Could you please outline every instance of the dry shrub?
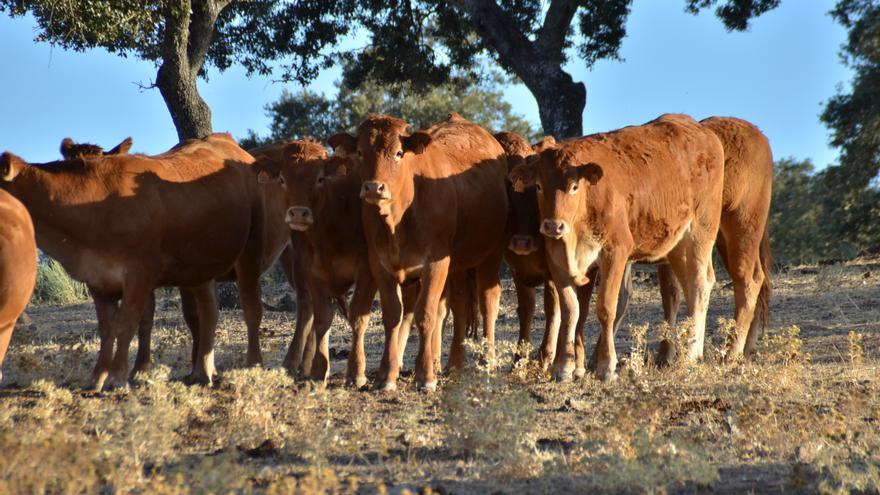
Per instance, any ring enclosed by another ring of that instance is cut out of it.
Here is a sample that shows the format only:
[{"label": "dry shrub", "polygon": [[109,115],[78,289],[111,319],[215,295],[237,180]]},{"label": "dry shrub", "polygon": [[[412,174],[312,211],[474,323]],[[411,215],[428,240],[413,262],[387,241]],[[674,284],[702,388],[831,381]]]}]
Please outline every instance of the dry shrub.
[{"label": "dry shrub", "polygon": [[864,362],[865,358],[864,341],[864,335],[853,331],[848,332],[848,352],[850,363],[853,367],[861,366]]},{"label": "dry shrub", "polygon": [[72,279],[58,262],[52,259],[45,258],[45,262],[38,263],[35,285],[32,297],[33,301],[40,303],[63,304],[70,304],[86,300],[89,296],[88,291],[85,285]]},{"label": "dry shrub", "polygon": [[[442,419],[444,426],[444,444],[452,453],[497,463],[511,475],[533,475],[534,463],[529,462],[531,454],[535,452],[535,437],[537,416],[535,401],[521,385],[508,379],[507,375],[493,373],[488,366],[468,367],[443,390],[441,397]],[[511,352],[501,352],[501,362],[513,358]]]},{"label": "dry shrub", "polygon": [[325,494],[342,495],[353,495],[358,493],[359,483],[357,478],[352,476],[345,480],[339,478],[335,471],[329,468],[313,468],[309,469],[306,475],[298,479],[286,478],[270,483],[266,488],[266,495],[321,495]]},{"label": "dry shrub", "polygon": [[[297,410],[279,407],[279,397],[296,394],[295,383],[283,369],[266,370],[259,368],[247,368],[228,371],[222,376],[221,389],[231,397],[231,403],[226,405],[228,423],[230,427],[228,431],[222,433],[227,441],[233,446],[249,449],[254,448],[268,440],[280,448],[284,446],[284,442],[291,424],[287,420],[296,415]],[[298,420],[292,425],[298,425]]]},{"label": "dry shrub", "polygon": [[629,358],[626,364],[627,368],[633,373],[637,375],[643,373],[646,367],[645,365],[647,357],[647,335],[650,325],[646,323],[641,325],[629,325],[629,331],[631,338],[631,346]]},{"label": "dry shrub", "polygon": [[792,325],[784,328],[769,330],[758,346],[758,351],[761,355],[762,361],[772,364],[779,364],[786,366],[793,364],[802,364],[810,361],[810,355],[803,352],[803,342],[800,337],[801,329],[796,325]]}]

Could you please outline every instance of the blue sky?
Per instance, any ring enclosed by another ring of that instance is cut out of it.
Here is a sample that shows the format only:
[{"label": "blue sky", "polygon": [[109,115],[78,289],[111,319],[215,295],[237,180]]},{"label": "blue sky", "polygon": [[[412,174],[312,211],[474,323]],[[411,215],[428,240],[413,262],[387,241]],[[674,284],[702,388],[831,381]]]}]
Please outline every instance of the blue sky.
[{"label": "blue sky", "polygon": [[[701,118],[713,115],[734,115],[757,123],[769,137],[776,157],[811,158],[819,168],[835,161],[839,152],[827,145],[828,130],[817,120],[823,103],[834,94],[838,84],[846,84],[853,74],[839,62],[838,51],[847,33],[828,16],[832,1],[783,0],[781,7],[755,20],[747,33],[729,33],[710,11],[695,17],[684,12],[683,1],[634,0],[621,53],[625,61],[602,61],[589,71],[575,56],[566,67],[575,79],[587,84],[588,100],[584,115],[585,133],[645,122],[664,112],[682,112]],[[0,80],[0,98],[4,118],[0,119],[0,150],[10,150],[33,162],[56,160],[59,141],[67,136],[109,147],[132,135],[136,152],[159,153],[176,143],[176,133],[158,90],[142,90],[137,83],[148,84],[155,76],[154,65],[131,58],[123,59],[98,49],[79,54],[35,43],[33,19],[0,17],[0,60],[6,70]],[[276,99],[285,86],[264,77],[247,78],[243,70],[236,68],[221,74],[213,71],[209,82],[200,82],[201,93],[212,109],[214,128],[242,137],[249,128],[265,134],[268,124],[263,105]],[[505,95],[517,111],[538,124],[537,104],[523,86],[511,86]],[[310,87],[332,95],[339,70],[327,70]]]}]

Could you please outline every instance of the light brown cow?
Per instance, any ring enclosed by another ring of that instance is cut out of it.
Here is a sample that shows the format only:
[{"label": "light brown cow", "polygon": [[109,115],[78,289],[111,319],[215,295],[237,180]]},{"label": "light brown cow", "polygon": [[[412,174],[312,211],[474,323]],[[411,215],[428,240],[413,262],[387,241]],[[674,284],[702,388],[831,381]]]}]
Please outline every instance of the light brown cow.
[{"label": "light brown cow", "polygon": [[597,375],[602,379],[614,378],[617,360],[613,338],[613,328],[620,285],[628,260],[669,261],[684,267],[682,280],[686,286],[688,313],[694,322],[689,341],[688,358],[695,361],[702,355],[708,297],[715,279],[711,264],[711,251],[718,231],[723,183],[723,149],[717,136],[689,117],[681,115],[665,115],[649,123],[564,142],[539,154],[535,160],[514,169],[509,176],[518,188],[536,183],[542,219],[541,231],[546,238],[549,265],[560,294],[562,309],[562,325],[565,330],[565,352],[557,352],[553,375],[562,380],[572,377],[575,366],[575,332],[579,314],[576,286],[586,284],[588,267],[597,260],[603,282],[597,300],[597,313],[601,328],[597,351]]},{"label": "light brown cow", "polygon": [[[540,360],[545,370],[553,362],[557,349],[560,320],[558,295],[546,259],[545,243],[540,231],[540,215],[535,187],[526,187],[521,193],[514,190],[512,184],[508,182],[509,211],[508,222],[508,241],[504,256],[512,271],[517,294],[520,331],[520,342],[528,342],[535,303],[535,287],[544,283],[544,300],[546,328],[539,352]],[[580,377],[586,374],[584,334],[590,298],[595,285],[598,267],[594,266],[588,274],[590,281],[577,289],[580,306],[575,342],[576,366],[573,376]],[[508,164],[510,169],[525,162],[527,158],[556,144],[552,137],[545,137],[541,142],[531,145],[520,135],[510,132],[502,132],[494,135],[508,155]],[[623,319],[632,289],[628,266],[618,299],[617,314],[614,324],[615,334]],[[595,368],[595,352],[590,364]]]},{"label": "light brown cow", "polygon": [[[754,352],[758,337],[758,324],[766,325],[769,319],[769,300],[772,291],[770,267],[772,262],[769,241],[769,214],[773,174],[772,152],[766,136],[754,125],[741,119],[726,117],[713,117],[700,121],[702,125],[716,134],[722,142],[725,154],[724,183],[720,229],[716,244],[721,259],[732,280],[734,289],[736,330],[729,343],[725,358],[734,359]],[[676,271],[681,272],[684,267],[661,265],[658,269],[664,299],[664,310],[667,321],[674,325],[678,304],[678,292],[673,276]],[[658,357],[658,362],[666,363],[672,360],[673,347],[669,343],[663,342]]]},{"label": "light brown cow", "polygon": [[[235,268],[249,336],[259,332],[261,313],[259,278],[263,236],[262,195],[248,168],[253,159],[227,134],[214,134],[202,139],[183,142],[165,154],[150,157],[137,155],[114,155],[32,165],[7,152],[0,156],[0,171],[5,181],[3,187],[23,202],[34,220],[37,242],[42,250],[59,261],[74,278],[86,283],[95,301],[102,343],[94,373],[96,389],[126,383],[128,368],[128,347],[155,286],[189,286],[197,309],[200,340],[192,378],[209,382],[215,371],[213,361],[213,337],[218,318],[213,279]],[[121,296],[119,308],[114,302]]]},{"label": "light brown cow", "polygon": [[[357,160],[352,157],[336,156],[327,158],[323,146],[316,142],[306,140],[286,142],[283,160],[257,160],[254,167],[264,183],[280,182],[285,189],[288,207],[285,220],[290,229],[300,233],[303,242],[298,245],[297,254],[308,269],[306,274],[315,310],[314,334],[317,341],[324,342],[333,318],[332,297],[342,297],[353,286],[354,290],[348,316],[353,333],[352,345],[347,367],[346,382],[360,388],[366,384],[366,361],[363,346],[364,333],[368,325],[371,307],[377,291],[367,260],[367,249],[361,218],[361,201],[359,195],[361,183]],[[404,348],[412,316],[412,307],[419,288],[415,283],[404,287],[404,323],[398,345]],[[313,379],[326,381],[330,370],[327,348],[321,348],[315,358],[309,372]],[[303,353],[303,335],[297,331],[285,361],[289,367],[297,367]]]},{"label": "light brown cow", "polygon": [[16,199],[4,190],[0,190],[0,383],[2,383],[2,366],[9,343],[17,321],[29,302],[35,283],[37,258],[34,229],[30,216],[24,206]]},{"label": "light brown cow", "polygon": [[433,336],[442,293],[449,277],[455,331],[449,359],[450,368],[460,367],[464,361],[463,342],[470,319],[460,317],[471,312],[466,290],[468,270],[475,269],[476,287],[488,348],[494,347],[494,328],[500,297],[499,269],[501,264],[507,211],[507,198],[505,186],[506,160],[503,149],[488,132],[453,113],[448,119],[425,130],[408,133],[405,121],[387,116],[370,116],[359,126],[357,137],[341,133],[330,138],[330,145],[357,154],[362,161],[361,169],[363,206],[362,215],[372,272],[379,288],[386,334],[386,348],[379,374],[382,388],[394,388],[399,372],[398,332],[402,310],[400,284],[409,279],[420,279],[421,289],[415,309],[415,325],[421,335],[415,370],[416,385],[432,391],[436,386],[434,367]]}]

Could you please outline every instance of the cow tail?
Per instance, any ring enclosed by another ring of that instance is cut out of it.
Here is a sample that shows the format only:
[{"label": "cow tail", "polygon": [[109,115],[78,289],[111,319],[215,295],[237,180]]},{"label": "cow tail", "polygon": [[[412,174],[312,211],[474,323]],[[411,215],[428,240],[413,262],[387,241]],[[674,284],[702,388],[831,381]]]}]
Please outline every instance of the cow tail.
[{"label": "cow tail", "polygon": [[761,241],[759,255],[764,277],[758,298],[757,310],[759,315],[762,327],[762,337],[770,321],[769,301],[772,294],[772,285],[771,276],[772,258],[770,246],[769,231],[769,220],[765,225],[763,236]]},{"label": "cow tail", "polygon": [[476,270],[472,269],[467,272],[464,288],[468,303],[467,308],[467,333],[468,337],[474,340],[479,339],[478,327],[479,301],[477,295],[476,284]]}]

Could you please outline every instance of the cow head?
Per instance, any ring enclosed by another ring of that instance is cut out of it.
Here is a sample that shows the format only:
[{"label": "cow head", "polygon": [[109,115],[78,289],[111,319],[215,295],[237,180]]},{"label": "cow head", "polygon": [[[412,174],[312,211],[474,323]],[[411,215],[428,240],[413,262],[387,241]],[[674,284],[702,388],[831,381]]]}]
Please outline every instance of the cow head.
[{"label": "cow head", "polygon": [[[508,188],[509,207],[508,220],[508,232],[510,236],[507,248],[512,252],[518,255],[524,256],[537,252],[543,243],[538,230],[539,226],[539,215],[536,195],[534,187],[522,187],[514,191],[513,184],[509,183]],[[511,171],[517,167],[526,164],[526,160],[534,154],[532,147],[525,138],[518,134],[511,132],[500,132],[493,135],[507,154],[508,171]]]},{"label": "cow head", "polygon": [[541,217],[540,233],[549,238],[560,239],[572,232],[573,225],[585,204],[583,194],[589,194],[588,190],[599,182],[604,174],[601,166],[592,162],[580,164],[573,160],[571,154],[562,149],[552,148],[530,158],[525,164],[517,166],[510,172],[509,177],[516,190],[521,191],[530,186],[535,185]]},{"label": "cow head", "polygon": [[5,151],[0,157],[0,181],[5,182],[11,182],[29,165],[24,160],[13,154]]},{"label": "cow head", "polygon": [[64,138],[61,143],[60,150],[62,157],[66,160],[70,160],[78,158],[114,155],[124,155],[128,153],[133,143],[130,137],[124,140],[115,147],[106,152],[99,146],[87,143],[76,143],[70,138]]},{"label": "cow head", "polygon": [[380,213],[385,214],[390,213],[390,205],[401,198],[404,191],[412,186],[413,176],[408,164],[412,156],[422,153],[431,143],[431,136],[425,131],[406,132],[407,124],[399,119],[386,116],[370,116],[359,126],[357,138],[347,134],[337,134],[330,138],[330,145],[348,155],[354,154],[361,163],[360,171],[362,180],[361,197],[365,202],[379,207]]}]

